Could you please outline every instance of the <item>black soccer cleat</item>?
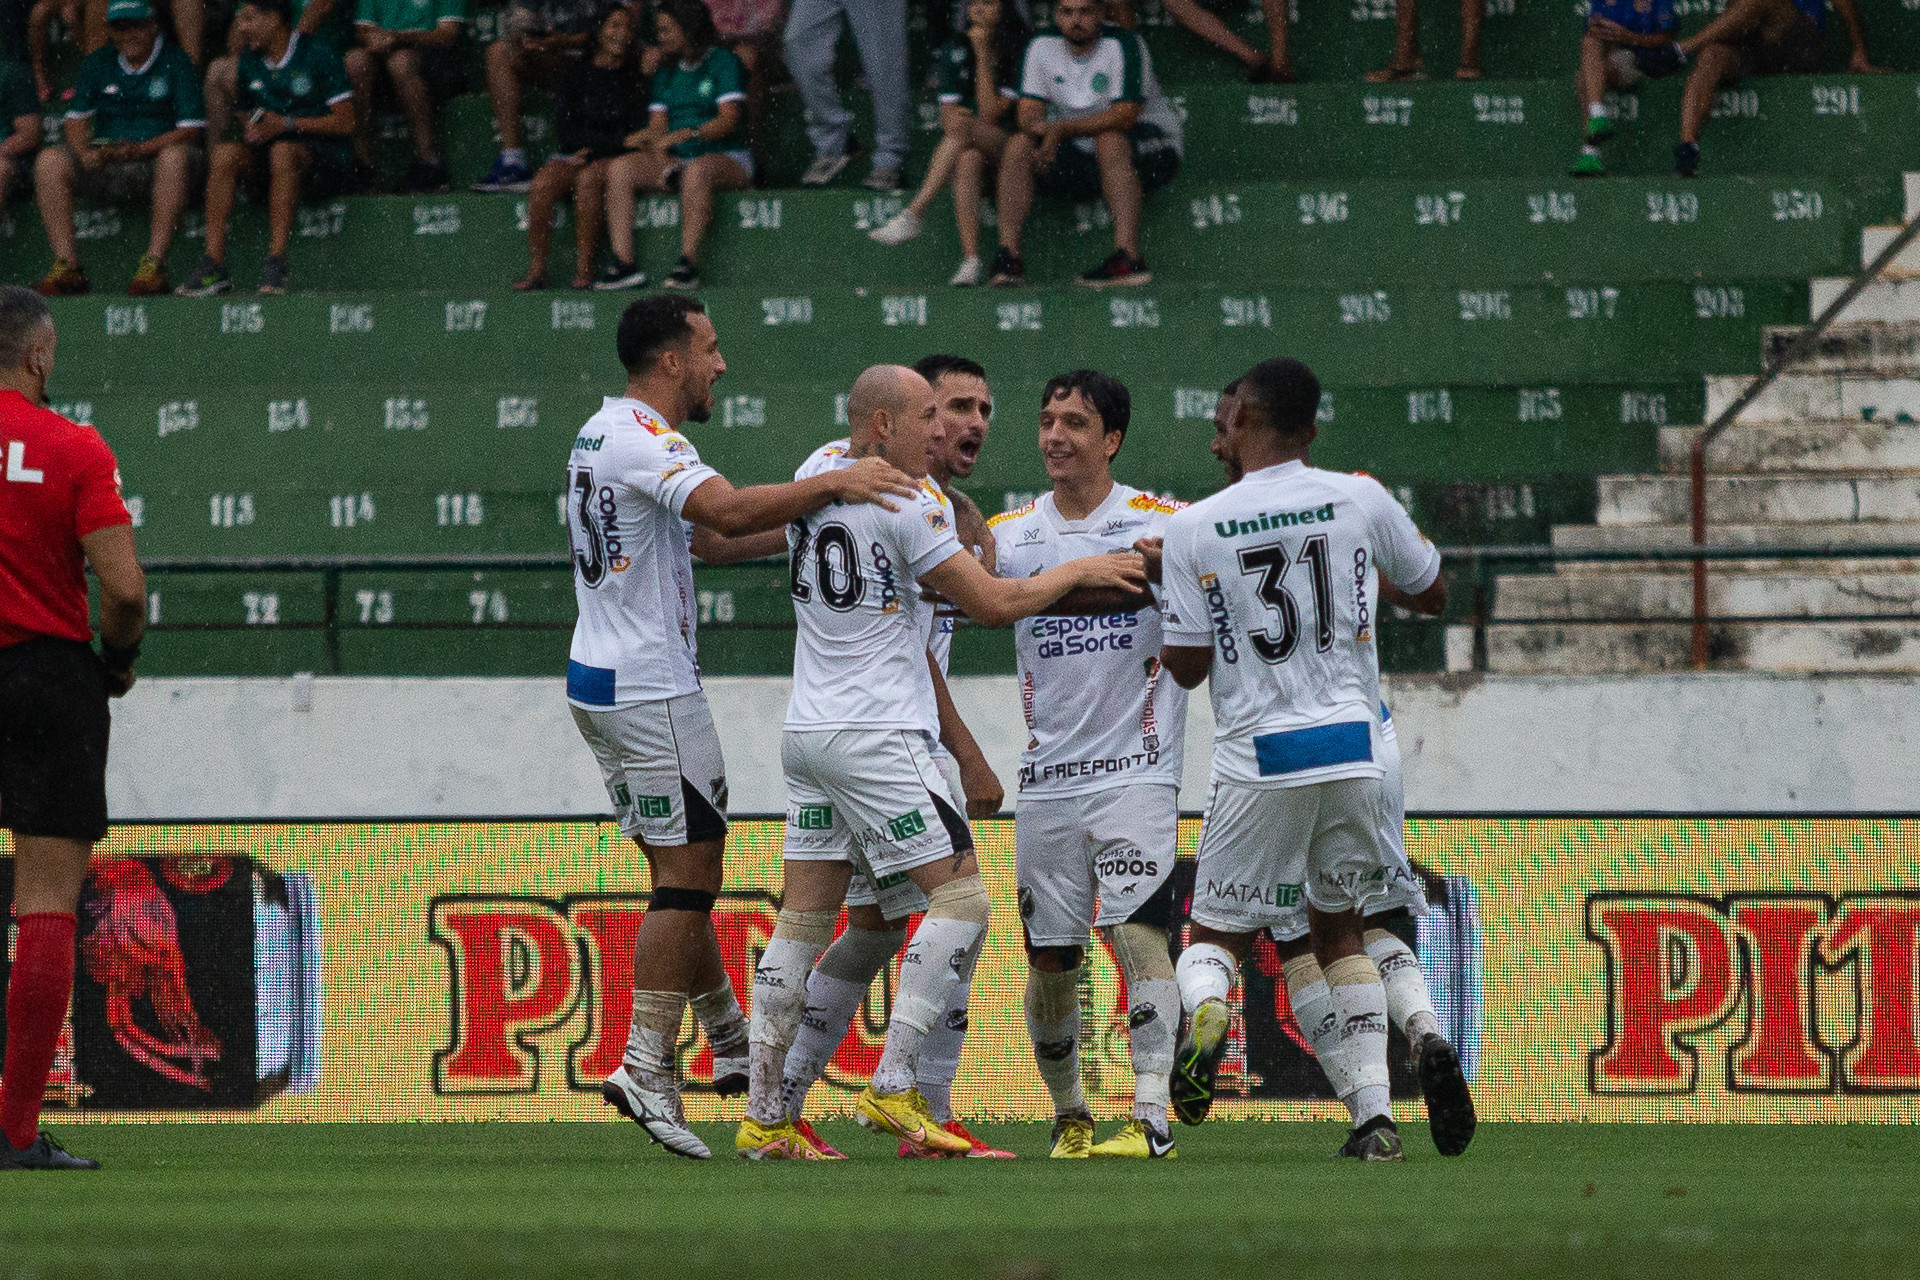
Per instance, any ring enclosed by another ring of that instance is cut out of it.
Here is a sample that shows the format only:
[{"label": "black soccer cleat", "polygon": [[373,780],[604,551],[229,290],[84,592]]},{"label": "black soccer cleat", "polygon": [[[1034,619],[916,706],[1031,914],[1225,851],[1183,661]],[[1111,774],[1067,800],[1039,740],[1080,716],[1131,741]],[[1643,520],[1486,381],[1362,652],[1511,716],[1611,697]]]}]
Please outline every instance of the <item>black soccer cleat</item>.
[{"label": "black soccer cleat", "polygon": [[1443,1156],[1452,1157],[1464,1153],[1471,1142],[1477,1125],[1477,1118],[1472,1098],[1457,1051],[1442,1035],[1432,1032],[1421,1041],[1418,1057],[1418,1074],[1428,1108],[1430,1131],[1435,1147]]},{"label": "black soccer cleat", "polygon": [[101,1167],[98,1161],[72,1155],[46,1133],[41,1131],[33,1144],[24,1149],[16,1149],[4,1140],[0,1140],[0,1169],[43,1170],[97,1170]]},{"label": "black soccer cleat", "polygon": [[1170,1081],[1170,1100],[1178,1118],[1189,1126],[1201,1124],[1210,1112],[1215,1076],[1227,1045],[1230,1014],[1223,1003],[1210,999],[1202,1002],[1192,1015],[1187,1034],[1178,1048]]},{"label": "black soccer cleat", "polygon": [[1352,1131],[1344,1144],[1334,1154],[1335,1159],[1352,1159],[1364,1162],[1391,1162],[1404,1160],[1402,1145],[1395,1122],[1388,1116],[1380,1115],[1372,1118]]}]

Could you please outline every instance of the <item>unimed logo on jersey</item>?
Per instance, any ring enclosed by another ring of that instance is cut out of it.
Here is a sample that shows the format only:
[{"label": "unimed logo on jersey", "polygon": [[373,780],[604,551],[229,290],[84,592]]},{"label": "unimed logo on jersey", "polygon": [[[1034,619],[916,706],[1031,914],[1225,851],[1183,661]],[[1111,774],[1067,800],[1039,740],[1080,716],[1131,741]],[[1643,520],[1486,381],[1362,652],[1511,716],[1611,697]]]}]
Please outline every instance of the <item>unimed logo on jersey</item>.
[{"label": "unimed logo on jersey", "polygon": [[1741,1016],[1745,1031],[1726,1052],[1725,1088],[1738,1093],[1920,1093],[1920,1026],[1916,1026],[1917,945],[1920,941],[1920,892],[1829,896],[1786,893],[1740,894],[1719,898],[1678,895],[1597,894],[1586,899],[1586,934],[1606,952],[1607,1041],[1589,1056],[1589,1087],[1597,1094],[1691,1094],[1701,1086],[1703,1073],[1695,1041]]}]

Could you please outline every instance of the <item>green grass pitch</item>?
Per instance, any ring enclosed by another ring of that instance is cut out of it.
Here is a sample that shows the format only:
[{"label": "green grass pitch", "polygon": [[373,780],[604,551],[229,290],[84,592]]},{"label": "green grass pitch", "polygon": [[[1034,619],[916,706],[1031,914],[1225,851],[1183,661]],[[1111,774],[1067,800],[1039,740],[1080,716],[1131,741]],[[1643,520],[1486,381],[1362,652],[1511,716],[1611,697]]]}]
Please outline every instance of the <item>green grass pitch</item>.
[{"label": "green grass pitch", "polygon": [[1166,1163],[1048,1162],[1044,1125],[981,1126],[981,1135],[1019,1153],[1018,1161],[901,1162],[883,1141],[844,1122],[821,1127],[853,1159],[841,1165],[749,1165],[731,1156],[731,1126],[703,1127],[718,1156],[705,1164],[670,1159],[630,1125],[362,1125],[64,1126],[56,1134],[108,1166],[101,1174],[0,1174],[0,1277],[451,1276],[655,1277],[1018,1278],[1477,1276],[1679,1277],[1784,1275],[1911,1276],[1920,1265],[1920,1187],[1910,1127],[1485,1125],[1466,1157],[1442,1161],[1417,1123],[1407,1125],[1408,1163],[1360,1167],[1327,1160],[1342,1133],[1335,1125],[1224,1123],[1177,1131],[1179,1159]]}]

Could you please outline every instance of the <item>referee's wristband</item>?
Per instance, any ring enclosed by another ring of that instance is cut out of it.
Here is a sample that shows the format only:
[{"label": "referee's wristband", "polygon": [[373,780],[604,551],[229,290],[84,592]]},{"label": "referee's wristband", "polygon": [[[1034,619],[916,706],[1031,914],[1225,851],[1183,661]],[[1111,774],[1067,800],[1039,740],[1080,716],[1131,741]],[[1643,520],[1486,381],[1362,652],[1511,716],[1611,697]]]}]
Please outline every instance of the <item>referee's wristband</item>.
[{"label": "referee's wristband", "polygon": [[110,671],[122,672],[130,671],[140,655],[141,647],[137,640],[132,646],[122,647],[112,645],[103,639],[100,646],[100,655],[103,665]]}]

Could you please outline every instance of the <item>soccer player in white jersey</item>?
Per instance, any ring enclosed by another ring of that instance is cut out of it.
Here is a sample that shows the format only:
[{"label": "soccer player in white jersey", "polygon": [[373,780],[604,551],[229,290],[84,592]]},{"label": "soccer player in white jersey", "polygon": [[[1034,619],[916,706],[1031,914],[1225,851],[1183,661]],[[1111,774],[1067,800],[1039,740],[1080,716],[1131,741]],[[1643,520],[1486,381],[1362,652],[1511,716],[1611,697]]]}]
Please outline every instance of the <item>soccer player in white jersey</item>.
[{"label": "soccer player in white jersey", "polygon": [[[1167,943],[1187,696],[1160,668],[1161,620],[1152,595],[1110,601],[1106,612],[1038,615],[1016,627],[1017,668],[1029,742],[1021,760],[1016,818],[1016,879],[1029,968],[1023,1008],[1038,1067],[1055,1106],[1052,1158],[1174,1156],[1168,1128],[1169,1082],[1177,1033],[1179,996]],[[1053,488],[1026,506],[991,518],[1000,576],[1025,579],[1076,557],[1131,550],[1137,540],[1160,537],[1178,505],[1114,482],[1111,467],[1130,422],[1130,396],[1122,383],[1098,371],[1078,370],[1052,378],[1043,389],[1037,442]],[[1128,993],[1130,1050],[1136,1080],[1132,1118],[1118,1133],[1096,1145],[1081,1077],[1079,977],[1089,932],[1096,927],[1118,960]]]},{"label": "soccer player in white jersey", "polygon": [[579,615],[572,640],[565,690],[577,725],[596,758],[622,831],[639,843],[650,867],[652,894],[635,942],[633,1012],[626,1055],[603,1084],[603,1098],[677,1155],[707,1159],[710,1151],[686,1125],[677,1087],[677,1040],[689,1002],[714,1047],[716,1087],[737,1092],[744,1073],[743,1018],[722,964],[710,912],[721,887],[727,789],[719,744],[700,684],[696,653],[694,592],[687,522],[693,522],[693,552],[723,546],[725,539],[772,529],[832,502],[918,502],[919,484],[878,458],[804,482],[736,489],[702,460],[679,426],[710,418],[713,386],[726,367],[713,326],[697,300],[665,295],[631,303],[619,322],[616,346],[629,377],[624,397],[608,397],[574,440],[568,466],[568,521]]},{"label": "soccer player in white jersey", "polygon": [[[970,1144],[937,1124],[914,1083],[921,1048],[983,944],[991,912],[967,827],[953,809],[924,743],[930,678],[924,622],[912,604],[921,582],[985,625],[1004,625],[1045,608],[1074,587],[1139,591],[1145,570],[1138,555],[1088,557],[1019,583],[993,578],[955,538],[950,504],[928,485],[916,502],[892,513],[867,505],[839,507],[791,526],[792,592],[798,627],[793,689],[782,744],[789,800],[782,901],[775,931],[756,969],[748,1111],[735,1145],[748,1158],[813,1159],[820,1155],[796,1130],[781,1099],[783,1063],[804,1011],[807,974],[832,939],[834,923],[856,868],[879,885],[901,872],[928,898],[928,910],[907,948],[881,1061],[856,1106],[860,1121],[919,1147],[965,1154]],[[923,476],[935,405],[926,379],[902,366],[877,366],[860,375],[849,398],[850,446],[856,458],[881,456],[910,475]]]},{"label": "soccer player in white jersey", "polygon": [[1176,969],[1190,1031],[1177,1056],[1178,1071],[1224,1038],[1228,1017],[1225,1001],[1254,932],[1285,923],[1298,899],[1307,903],[1312,949],[1324,973],[1335,1031],[1321,1064],[1355,1116],[1355,1128],[1339,1154],[1364,1160],[1402,1159],[1388,1092],[1386,998],[1379,971],[1365,948],[1363,917],[1394,859],[1382,832],[1389,819],[1382,778],[1373,573],[1395,584],[1424,611],[1438,612],[1446,600],[1438,553],[1377,480],[1307,466],[1320,396],[1318,381],[1298,360],[1263,360],[1240,379],[1222,449],[1239,463],[1241,481],[1173,516],[1164,539],[1162,571],[1166,600],[1164,664],[1184,688],[1209,680],[1216,727],[1212,785],[1199,851],[1189,942]]},{"label": "soccer player in white jersey", "polygon": [[[879,888],[857,873],[847,892],[848,928],[830,945],[808,977],[805,1011],[785,1063],[782,1088],[787,1113],[800,1134],[825,1158],[840,1158],[804,1118],[806,1098],[847,1034],[875,978],[906,943],[905,917],[926,910],[926,898],[904,875],[888,886],[883,910]],[[992,537],[978,507],[952,481],[970,476],[989,432],[993,403],[984,368],[965,357],[938,354],[925,357],[912,366],[933,388],[935,416],[928,449],[928,479],[952,504],[956,533],[963,547],[991,565]],[[949,602],[924,599],[918,602],[931,629],[928,644],[936,706],[928,709],[931,754],[953,797],[963,797],[968,818],[989,817],[1001,809],[1005,791],[947,695],[945,681],[958,612]],[[915,1080],[936,1122],[970,1144],[967,1157],[1013,1158],[973,1135],[952,1113],[951,1093],[967,1031],[972,974],[966,973],[956,988],[947,1010],[923,1043]],[[796,473],[796,479],[851,461],[850,442],[843,438],[817,448]],[[898,1151],[902,1158],[948,1155],[901,1141]]]},{"label": "soccer player in white jersey", "polygon": [[[1382,703],[1379,759],[1388,811],[1381,835],[1393,854],[1381,894],[1368,902],[1364,936],[1365,947],[1381,973],[1389,1020],[1406,1038],[1428,1107],[1430,1130],[1437,1149],[1446,1156],[1462,1154],[1471,1141],[1477,1122],[1471,1094],[1458,1054],[1441,1033],[1423,969],[1416,954],[1392,930],[1403,919],[1428,914],[1424,884],[1408,863],[1404,845],[1405,813],[1400,754],[1391,711]],[[1339,1071],[1338,1030],[1330,1013],[1331,992],[1312,947],[1305,905],[1297,903],[1285,920],[1268,928],[1280,960],[1296,1022],[1326,1070]],[[1207,1044],[1186,1046],[1174,1110],[1188,1125],[1202,1123],[1211,1105],[1213,1077],[1226,1043],[1223,1035]],[[1229,447],[1240,379],[1225,387],[1213,415],[1216,433],[1208,448],[1223,464],[1230,485],[1241,478],[1240,465]],[[1420,612],[1421,602],[1380,579],[1376,569],[1371,587],[1378,602]],[[1149,553],[1149,574],[1159,577],[1158,557]],[[1357,1096],[1335,1083],[1336,1096]]]}]

